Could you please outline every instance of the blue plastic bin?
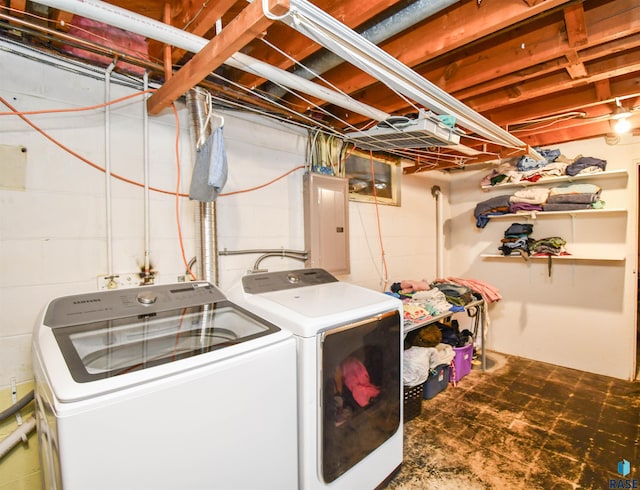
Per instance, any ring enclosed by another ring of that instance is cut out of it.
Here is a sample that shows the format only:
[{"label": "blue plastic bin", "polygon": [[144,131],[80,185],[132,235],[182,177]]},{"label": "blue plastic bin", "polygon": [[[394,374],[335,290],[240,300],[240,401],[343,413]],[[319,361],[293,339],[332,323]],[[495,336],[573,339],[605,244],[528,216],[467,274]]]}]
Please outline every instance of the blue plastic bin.
[{"label": "blue plastic bin", "polygon": [[423,399],[431,399],[439,393],[443,391],[448,386],[450,377],[450,369],[448,365],[443,364],[436,367],[429,375],[426,382],[424,384]]}]

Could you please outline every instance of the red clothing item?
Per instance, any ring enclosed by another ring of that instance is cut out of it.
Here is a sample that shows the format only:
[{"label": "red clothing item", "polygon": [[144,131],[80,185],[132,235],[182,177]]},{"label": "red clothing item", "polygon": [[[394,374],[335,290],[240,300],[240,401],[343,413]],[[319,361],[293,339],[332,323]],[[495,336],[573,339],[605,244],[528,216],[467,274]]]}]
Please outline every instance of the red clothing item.
[{"label": "red clothing item", "polygon": [[356,402],[362,407],[367,406],[372,398],[376,397],[380,392],[379,388],[371,384],[368,373],[363,363],[354,357],[349,357],[341,363],[341,369],[345,385],[351,392]]}]

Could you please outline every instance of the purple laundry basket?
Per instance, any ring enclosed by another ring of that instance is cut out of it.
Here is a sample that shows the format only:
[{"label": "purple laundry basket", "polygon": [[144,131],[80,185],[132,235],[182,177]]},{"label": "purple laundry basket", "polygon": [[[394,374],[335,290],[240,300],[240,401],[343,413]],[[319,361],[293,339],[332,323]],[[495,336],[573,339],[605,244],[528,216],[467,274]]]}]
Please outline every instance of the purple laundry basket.
[{"label": "purple laundry basket", "polygon": [[462,378],[468,374],[471,370],[474,344],[471,341],[468,345],[461,347],[454,347],[455,356],[452,362],[450,373],[450,381],[455,384]]}]

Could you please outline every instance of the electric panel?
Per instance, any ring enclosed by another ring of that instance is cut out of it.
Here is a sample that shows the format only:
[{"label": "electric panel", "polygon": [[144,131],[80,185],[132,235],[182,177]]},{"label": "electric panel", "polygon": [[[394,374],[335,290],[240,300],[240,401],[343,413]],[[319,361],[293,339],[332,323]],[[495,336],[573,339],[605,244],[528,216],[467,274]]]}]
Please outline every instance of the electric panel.
[{"label": "electric panel", "polygon": [[309,253],[307,267],[324,269],[335,274],[349,274],[350,266],[348,218],[348,179],[315,173],[306,173],[304,177],[304,210],[305,232],[305,248]]}]

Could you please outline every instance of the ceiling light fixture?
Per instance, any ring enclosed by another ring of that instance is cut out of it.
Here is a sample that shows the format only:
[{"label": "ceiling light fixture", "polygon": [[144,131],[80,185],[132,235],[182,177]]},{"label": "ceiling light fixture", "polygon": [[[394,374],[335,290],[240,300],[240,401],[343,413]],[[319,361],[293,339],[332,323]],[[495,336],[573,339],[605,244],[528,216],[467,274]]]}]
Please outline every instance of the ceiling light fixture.
[{"label": "ceiling light fixture", "polygon": [[620,117],[622,118],[617,118],[616,122],[614,125],[614,130],[617,134],[621,134],[626,133],[631,129],[631,124],[627,118],[628,117]]},{"label": "ceiling light fixture", "polygon": [[612,120],[616,121],[613,127],[614,131],[618,134],[622,134],[628,132],[631,128],[631,124],[628,119],[632,114],[632,112],[622,107],[620,99],[616,98],[616,108],[615,112],[611,116]]},{"label": "ceiling light fixture", "polygon": [[291,27],[370,75],[396,92],[433,111],[438,114],[454,116],[461,126],[498,145],[515,148],[526,148],[528,153],[535,158],[542,159],[538,153],[523,142],[455,98],[380,48],[311,3],[307,0],[290,0],[291,7],[289,13],[277,18]]}]

